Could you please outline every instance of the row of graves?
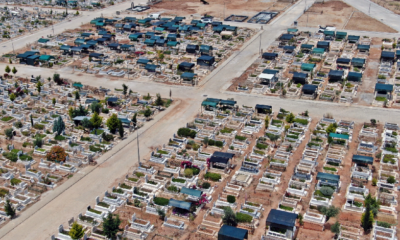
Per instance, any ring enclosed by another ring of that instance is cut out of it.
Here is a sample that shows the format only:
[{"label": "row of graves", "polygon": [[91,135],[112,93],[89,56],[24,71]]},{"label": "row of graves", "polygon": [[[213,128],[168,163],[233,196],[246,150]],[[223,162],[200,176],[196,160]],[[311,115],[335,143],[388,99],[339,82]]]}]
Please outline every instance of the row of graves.
[{"label": "row of graves", "polygon": [[96,18],[90,22],[90,27],[48,38],[42,38],[32,47],[34,50],[21,53],[16,56],[20,63],[37,66],[48,67],[61,67],[68,66],[72,67],[78,72],[84,72],[92,74],[106,75],[131,79],[140,79],[144,81],[166,82],[178,84],[196,85],[255,34],[255,30],[224,25],[220,21],[209,24],[202,23],[197,20],[189,21],[182,17],[155,19],[150,18],[140,19],[133,17],[122,18]]},{"label": "row of graves", "polygon": [[376,80],[374,100],[374,105],[381,106],[397,106],[400,101],[397,97],[400,90],[398,86],[399,84],[398,80],[399,72],[399,68],[397,62],[400,56],[400,52],[397,47],[398,40],[394,39],[382,39],[382,50],[379,63],[378,74],[375,80]]},{"label": "row of graves", "polygon": [[1,24],[0,28],[1,38],[2,42],[12,38],[16,38],[25,34],[35,31],[39,30],[62,21],[69,20],[77,16],[72,14],[68,16],[64,16],[61,11],[51,11],[50,9],[46,10],[41,9],[35,10],[24,10],[23,8],[11,7],[0,8]]},{"label": "row of graves", "polygon": [[296,29],[289,29],[274,42],[269,47],[247,72],[248,74],[246,82],[238,86],[237,91],[241,91],[249,93],[275,95],[284,95],[288,97],[325,100],[325,101],[352,102],[362,81],[368,60],[371,38],[364,36],[347,35],[347,32],[342,32],[326,31],[322,33],[300,32]]},{"label": "row of graves", "polygon": [[[58,186],[73,176],[79,170],[90,164],[95,164],[95,159],[110,149],[121,140],[117,133],[111,131],[105,127],[107,120],[112,117],[116,117],[122,124],[125,136],[131,134],[135,128],[143,126],[149,119],[143,114],[147,110],[149,116],[157,114],[160,108],[152,105],[155,98],[147,95],[145,100],[138,94],[123,98],[121,93],[116,93],[103,89],[90,89],[78,83],[67,83],[61,86],[38,77],[33,79],[44,83],[39,92],[36,84],[25,82],[16,78],[14,79],[0,80],[0,102],[1,109],[0,126],[4,141],[0,149],[1,154],[0,163],[0,224],[7,222],[8,218],[5,208],[8,199],[18,213],[22,211],[40,199],[41,194]],[[99,109],[100,124],[95,130],[90,122],[94,119],[94,109]],[[131,121],[134,114],[138,115],[136,127]],[[77,93],[81,98],[76,99]],[[97,108],[92,107],[97,104]]]},{"label": "row of graves", "polygon": [[24,6],[34,7],[38,9],[48,9],[50,12],[50,9],[55,9],[62,12],[66,9],[73,9],[69,12],[75,14],[76,10],[91,11],[98,9],[102,9],[112,5],[124,2],[124,0],[106,1],[101,1],[95,0],[89,1],[85,1],[69,0],[71,1],[59,0],[53,1],[47,0],[29,1],[17,0],[12,1],[7,1],[7,5],[11,7],[13,6],[17,7]]},{"label": "row of graves", "polygon": [[[208,98],[202,104],[202,113],[184,127],[179,129],[164,146],[152,152],[150,159],[144,162],[140,161],[139,167],[126,176],[124,180],[110,190],[106,192],[102,198],[96,198],[96,205],[88,207],[86,212],[77,216],[76,221],[87,229],[87,235],[92,238],[101,237],[101,223],[103,218],[114,211],[126,213],[128,208],[134,208],[138,210],[132,215],[127,216],[129,222],[119,234],[123,237],[144,239],[158,228],[158,221],[149,220],[151,215],[158,215],[160,211],[166,213],[161,226],[172,229],[187,230],[190,226],[189,222],[202,217],[201,223],[196,228],[197,233],[210,237],[218,237],[224,239],[234,236],[238,239],[247,239],[259,225],[259,220],[263,215],[264,209],[262,204],[247,199],[240,205],[237,200],[261,170],[261,164],[271,152],[270,142],[264,137],[254,137],[258,135],[263,136],[264,118],[272,116],[272,107],[264,105],[258,105],[254,108],[244,106],[239,108],[233,100],[212,99]],[[288,236],[292,239],[296,230],[295,223],[297,214],[281,210],[272,209],[267,218],[267,223],[270,229],[269,237],[278,236],[282,223]],[[222,218],[227,207],[232,209],[238,222],[236,227],[223,225]],[[60,225],[58,238],[63,239],[69,230]],[[294,125],[290,131],[294,136],[300,128],[305,130],[305,126]],[[286,140],[295,146],[297,140]],[[207,203],[208,207],[206,211],[200,211]],[[271,176],[280,176],[271,172]],[[139,211],[143,213],[139,219]],[[267,182],[271,179],[266,176]]]}]

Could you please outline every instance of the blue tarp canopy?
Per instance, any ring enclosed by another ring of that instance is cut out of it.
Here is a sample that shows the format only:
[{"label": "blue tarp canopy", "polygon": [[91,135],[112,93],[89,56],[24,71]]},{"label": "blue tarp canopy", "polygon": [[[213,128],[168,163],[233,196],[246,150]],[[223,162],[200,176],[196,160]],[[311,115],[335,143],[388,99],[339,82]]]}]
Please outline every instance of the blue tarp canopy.
[{"label": "blue tarp canopy", "polygon": [[182,187],[180,193],[186,194],[189,195],[196,197],[201,197],[202,193],[203,192],[195,189],[191,189],[186,187]]},{"label": "blue tarp canopy", "polygon": [[80,83],[74,83],[73,86],[74,87],[82,88],[84,86]]},{"label": "blue tarp canopy", "polygon": [[284,211],[275,209],[271,209],[270,213],[269,213],[267,218],[266,223],[271,225],[271,228],[275,226],[281,228],[287,229],[291,229],[295,226],[296,220],[298,215],[297,214]]},{"label": "blue tarp canopy", "polygon": [[351,61],[351,59],[345,58],[337,58],[336,63],[349,64]]},{"label": "blue tarp canopy", "polygon": [[287,32],[290,33],[294,32],[298,32],[298,29],[294,28],[291,28],[287,29]]},{"label": "blue tarp canopy", "polygon": [[362,73],[358,72],[349,72],[348,76],[347,77],[348,81],[361,81],[362,77]]},{"label": "blue tarp canopy", "polygon": [[325,48],[314,48],[313,50],[312,48],[312,53],[315,54],[323,54],[325,52]]},{"label": "blue tarp canopy", "polygon": [[340,179],[340,175],[329,174],[329,173],[318,172],[317,175],[316,179],[322,181],[328,182],[332,182],[339,183]]},{"label": "blue tarp canopy", "polygon": [[381,57],[381,58],[394,59],[395,57],[395,52],[383,51],[382,50]]},{"label": "blue tarp canopy", "polygon": [[186,47],[186,52],[191,53],[193,53],[200,48],[199,47],[198,45],[194,45],[188,44]]},{"label": "blue tarp canopy", "polygon": [[325,36],[335,36],[335,31],[333,31],[325,30],[324,33]]},{"label": "blue tarp canopy", "polygon": [[344,73],[344,71],[338,70],[330,70],[329,74],[327,75],[331,78],[342,78]]},{"label": "blue tarp canopy", "polygon": [[165,28],[163,27],[157,27],[153,30],[161,32],[164,31]]},{"label": "blue tarp canopy", "polygon": [[62,45],[61,47],[60,45],[60,50],[69,51],[71,48],[71,46],[67,45]]},{"label": "blue tarp canopy", "polygon": [[120,46],[120,44],[118,43],[112,43],[108,44],[108,47],[112,48],[116,48]]},{"label": "blue tarp canopy", "polygon": [[221,100],[220,103],[222,105],[226,105],[233,106],[238,102],[231,100]]},{"label": "blue tarp canopy", "polygon": [[362,77],[362,73],[358,72],[349,72],[347,77],[348,81],[361,81]]},{"label": "blue tarp canopy", "polygon": [[200,52],[205,53],[207,53],[211,51],[212,49],[213,51],[213,47],[208,45],[201,45],[200,48]]},{"label": "blue tarp canopy", "polygon": [[[123,28],[124,26],[124,24],[120,23],[116,24],[115,23],[115,28]],[[129,25],[128,24],[128,26],[129,26]]]},{"label": "blue tarp canopy", "polygon": [[331,42],[323,41],[319,41],[317,44],[317,48],[329,49],[330,43]]},{"label": "blue tarp canopy", "polygon": [[175,22],[179,22],[187,18],[185,17],[178,17],[178,16],[174,18],[173,21]]},{"label": "blue tarp canopy", "polygon": [[282,34],[282,36],[278,39],[281,40],[290,40],[295,36],[292,34]]},{"label": "blue tarp canopy", "polygon": [[98,37],[97,42],[104,42],[108,40],[107,38],[99,38]]},{"label": "blue tarp canopy", "polygon": [[400,50],[396,50],[396,58],[399,58],[400,56]]},{"label": "blue tarp canopy", "polygon": [[211,56],[203,55],[204,56],[200,56],[197,60],[197,64],[201,66],[212,66],[215,61],[215,58]]},{"label": "blue tarp canopy", "polygon": [[176,41],[177,37],[177,34],[168,34],[166,39],[169,41]]},{"label": "blue tarp canopy", "polygon": [[392,92],[393,90],[393,85],[391,84],[386,84],[376,83],[375,87],[375,91],[384,92]]},{"label": "blue tarp canopy", "polygon": [[88,45],[89,45],[93,46],[97,44],[97,41],[95,40],[91,40],[85,43]]},{"label": "blue tarp canopy", "polygon": [[303,49],[310,49],[311,50],[314,46],[315,45],[307,44],[302,44],[301,47]]},{"label": "blue tarp canopy", "polygon": [[366,156],[360,155],[353,155],[352,160],[352,161],[356,163],[367,164],[373,164],[373,157]]},{"label": "blue tarp canopy", "polygon": [[305,84],[304,86],[303,84],[302,92],[306,93],[307,94],[314,94],[318,88],[318,86],[311,84]]},{"label": "blue tarp canopy", "polygon": [[104,54],[100,53],[91,53],[90,52],[89,57],[96,58],[100,58],[104,57]]},{"label": "blue tarp canopy", "polygon": [[[230,159],[234,157],[236,155],[233,153],[223,152],[217,151],[215,152],[214,152],[212,156],[226,158]],[[221,99],[219,99],[207,98],[208,101],[213,101],[215,102],[216,100],[221,101]]]},{"label": "blue tarp canopy", "polygon": [[227,225],[223,225],[220,229],[218,233],[218,240],[243,240],[248,238],[248,230],[231,226]]},{"label": "blue tarp canopy", "polygon": [[369,50],[370,49],[370,45],[363,45],[359,44],[357,47],[358,50]]},{"label": "blue tarp canopy", "polygon": [[192,203],[191,202],[187,202],[173,199],[171,198],[168,205],[174,207],[187,210],[189,211]]},{"label": "blue tarp canopy", "polygon": [[73,47],[72,46],[71,51],[75,52],[79,52],[82,51],[82,47]]},{"label": "blue tarp canopy", "polygon": [[336,31],[336,38],[340,39],[344,39],[347,35],[347,32],[342,32],[338,31],[337,33]]},{"label": "blue tarp canopy", "polygon": [[160,46],[164,46],[166,42],[166,40],[164,39],[157,39],[156,41],[156,45]]},{"label": "blue tarp canopy", "polygon": [[125,117],[121,117],[121,119],[119,116],[118,118],[121,122],[122,123],[126,124],[130,124],[131,121]]},{"label": "blue tarp canopy", "polygon": [[93,45],[84,44],[80,46],[82,49],[86,49],[86,50],[93,47]]},{"label": "blue tarp canopy", "polygon": [[299,80],[297,79],[305,80],[308,76],[308,74],[307,73],[295,72],[293,74],[293,80]]},{"label": "blue tarp canopy", "polygon": [[129,49],[133,47],[133,45],[126,44],[122,44],[120,48],[123,49]]},{"label": "blue tarp canopy", "polygon": [[81,37],[89,37],[94,34],[92,33],[81,33]]},{"label": "blue tarp canopy", "polygon": [[145,35],[146,38],[150,38],[155,35],[155,32],[147,32]]},{"label": "blue tarp canopy", "polygon": [[102,35],[101,36],[109,34],[109,32],[104,30],[102,30],[98,32],[98,35]]},{"label": "blue tarp canopy", "polygon": [[149,62],[151,61],[148,59],[140,58],[137,60],[137,64],[143,64],[145,65]]},{"label": "blue tarp canopy", "polygon": [[262,73],[267,74],[274,74],[274,75],[279,73],[279,70],[271,69],[264,69]]},{"label": "blue tarp canopy", "polygon": [[109,102],[117,102],[118,100],[118,98],[116,97],[108,97],[106,101]]},{"label": "blue tarp canopy", "polygon": [[268,109],[268,110],[272,109],[272,106],[268,105],[256,104],[255,109]]},{"label": "blue tarp canopy", "polygon": [[126,17],[122,20],[125,22],[135,22],[136,21],[136,17]]},{"label": "blue tarp canopy", "polygon": [[329,137],[341,139],[345,140],[349,140],[349,135],[335,133],[331,133],[330,132]]},{"label": "blue tarp canopy", "polygon": [[184,62],[183,62],[179,64],[179,69],[188,70],[192,69],[195,65],[194,63]]},{"label": "blue tarp canopy", "polygon": [[38,43],[46,43],[50,41],[49,39],[40,38],[38,41]]},{"label": "blue tarp canopy", "polygon": [[79,45],[80,44],[84,44],[85,43],[85,39],[79,38],[77,38],[74,42],[74,43]]},{"label": "blue tarp canopy", "polygon": [[208,106],[216,108],[214,107],[216,107],[218,103],[216,102],[215,102],[204,100],[201,105],[204,106]]},{"label": "blue tarp canopy", "polygon": [[155,40],[150,39],[146,39],[144,42],[144,44],[148,45],[149,46],[153,46],[155,44]]},{"label": "blue tarp canopy", "polygon": [[271,53],[267,52],[262,54],[262,58],[266,59],[271,60],[275,59],[278,55],[277,53]]},{"label": "blue tarp canopy", "polygon": [[306,63],[302,63],[301,68],[302,71],[311,71],[315,68],[316,64]]},{"label": "blue tarp canopy", "polygon": [[182,79],[186,79],[191,80],[195,77],[195,74],[190,72],[184,72],[181,76]]},{"label": "blue tarp canopy", "polygon": [[351,42],[355,42],[359,40],[360,38],[360,36],[350,35],[348,37],[348,41]]},{"label": "blue tarp canopy", "polygon": [[284,46],[283,49],[285,51],[293,52],[294,51],[296,47],[294,46]]},{"label": "blue tarp canopy", "polygon": [[353,58],[351,61],[351,63],[355,66],[363,66],[365,63],[365,59],[359,58]]},{"label": "blue tarp canopy", "polygon": [[155,71],[158,66],[153,64],[146,64],[145,67],[145,69],[151,72],[155,72]]}]

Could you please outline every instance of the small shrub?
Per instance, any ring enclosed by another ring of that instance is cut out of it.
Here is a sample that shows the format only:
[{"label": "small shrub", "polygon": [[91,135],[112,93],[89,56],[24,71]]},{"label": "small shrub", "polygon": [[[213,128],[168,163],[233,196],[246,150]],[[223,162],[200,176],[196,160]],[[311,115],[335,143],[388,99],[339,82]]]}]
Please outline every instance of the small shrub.
[{"label": "small shrub", "polygon": [[253,217],[247,214],[242,213],[238,212],[237,214],[236,212],[236,218],[237,222],[244,222],[248,223],[252,222],[253,218]]},{"label": "small shrub", "polygon": [[227,201],[230,203],[235,203],[236,201],[236,197],[232,195],[228,195],[227,197]]},{"label": "small shrub", "polygon": [[219,181],[221,178],[221,174],[215,173],[207,172],[204,176],[205,179],[209,179],[213,181]]},{"label": "small shrub", "polygon": [[165,198],[159,197],[155,197],[153,201],[154,203],[154,204],[162,206],[164,206],[168,205],[169,201],[170,200]]},{"label": "small shrub", "polygon": [[184,170],[184,174],[186,178],[192,178],[193,176],[193,170],[189,168],[188,168]]},{"label": "small shrub", "polygon": [[321,193],[326,196],[332,196],[334,192],[334,190],[332,188],[328,187],[321,187],[320,190]]},{"label": "small shrub", "polygon": [[202,184],[202,188],[205,189],[209,189],[211,186],[212,185],[208,182],[203,182]]}]

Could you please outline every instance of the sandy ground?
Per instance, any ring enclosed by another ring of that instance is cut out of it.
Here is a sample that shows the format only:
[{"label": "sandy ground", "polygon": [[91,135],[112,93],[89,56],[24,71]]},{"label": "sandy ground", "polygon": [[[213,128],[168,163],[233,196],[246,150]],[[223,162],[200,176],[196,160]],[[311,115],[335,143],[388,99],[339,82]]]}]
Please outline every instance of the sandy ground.
[{"label": "sandy ground", "polygon": [[162,11],[167,14],[177,14],[177,10],[180,15],[185,14],[192,14],[201,15],[208,14],[222,19],[222,18],[230,16],[231,14],[244,15],[248,16],[250,18],[259,12],[267,10],[270,11],[283,11],[291,5],[291,3],[280,2],[278,3],[274,1],[252,0],[245,1],[239,0],[226,1],[226,3],[222,0],[209,0],[209,5],[204,5],[198,0],[167,0],[153,6],[151,12],[158,12]]},{"label": "sandy ground", "polygon": [[318,27],[318,25],[324,26],[328,25],[330,26],[334,26],[339,29],[364,30],[382,32],[396,32],[395,30],[389,27],[375,19],[368,16],[360,12],[356,12],[355,13],[356,9],[345,3],[341,1],[334,1],[330,1],[323,3],[316,3],[303,14],[298,20],[298,25],[305,27]]},{"label": "sandy ground", "polygon": [[400,14],[400,3],[399,1],[387,0],[369,0],[397,14]]}]

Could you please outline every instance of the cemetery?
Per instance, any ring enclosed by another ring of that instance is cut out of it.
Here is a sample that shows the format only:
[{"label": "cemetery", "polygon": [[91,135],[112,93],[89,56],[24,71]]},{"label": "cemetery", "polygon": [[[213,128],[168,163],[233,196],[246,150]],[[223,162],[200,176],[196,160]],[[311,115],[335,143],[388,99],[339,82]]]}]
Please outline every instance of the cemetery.
[{"label": "cemetery", "polygon": [[25,48],[16,50],[16,55],[11,55],[11,61],[43,68],[64,69],[71,69],[78,74],[84,73],[107,76],[145,82],[153,81],[163,83],[196,86],[211,72],[221,64],[255,34],[258,30],[227,25],[215,21],[211,24],[202,23],[198,20],[189,20],[184,17],[164,17],[160,19],[146,18],[142,19],[127,16],[123,18],[116,17],[110,18],[102,17],[96,18],[76,29],[66,31],[58,35],[40,38],[37,42],[29,45],[29,49]]},{"label": "cemetery", "polygon": [[[5,74],[0,80],[1,96],[0,104],[1,108],[1,139],[0,177],[1,187],[0,194],[2,225],[8,222],[9,210],[3,210],[6,206],[14,208],[17,214],[39,201],[42,194],[56,188],[71,178],[84,167],[97,164],[96,160],[137,129],[143,126],[162,110],[172,104],[171,99],[162,99],[160,95],[156,96],[144,95],[147,103],[138,103],[144,99],[141,94],[130,91],[123,86],[124,91],[114,91],[109,89],[88,87],[76,82],[61,78],[59,74],[54,74],[53,78],[46,79],[40,76],[33,77],[29,80]],[[122,204],[122,200],[134,194],[133,188],[124,183],[111,190],[116,199],[104,197],[102,204],[95,205],[94,210],[88,212],[88,216],[100,219],[110,211],[115,211],[114,205]],[[152,188],[161,188],[163,183],[159,183]],[[102,211],[103,215],[99,214],[95,211]]]},{"label": "cemetery", "polygon": [[[201,103],[202,109],[196,117],[181,128],[160,148],[153,151],[149,160],[141,159],[137,168],[116,185],[95,200],[86,212],[73,217],[93,222],[90,224],[77,220],[82,226],[88,227],[87,236],[93,237],[102,232],[107,220],[106,215],[119,216],[122,222],[122,231],[118,231],[118,236],[134,239],[139,236],[143,239],[160,234],[183,237],[188,230],[196,231],[197,236],[209,239],[226,235],[226,228],[243,233],[243,240],[261,233],[261,239],[293,239],[309,230],[316,233],[320,232],[357,237],[362,235],[362,214],[375,206],[374,219],[369,226],[374,236],[396,233],[397,218],[396,214],[398,173],[398,147],[397,133],[400,129],[395,123],[379,123],[373,119],[369,122],[361,123],[335,118],[329,113],[319,118],[310,117],[307,111],[295,114],[282,108],[275,112],[270,105],[258,105],[254,108],[238,106],[234,100],[207,98]],[[337,228],[324,229],[329,218],[335,218]],[[349,214],[356,214],[357,220],[347,221]],[[227,215],[232,216],[235,220],[228,220]],[[235,221],[235,226],[229,225],[231,221]],[[265,221],[266,229],[260,227]],[[269,109],[259,113],[258,109]],[[73,218],[68,225],[72,228]],[[246,134],[246,127],[252,134]]]},{"label": "cemetery", "polygon": [[[242,75],[235,79],[229,90],[242,93],[264,95],[288,98],[335,102],[347,104],[360,104],[360,96],[365,93],[371,96],[371,100],[365,104],[370,106],[385,107],[397,107],[400,100],[396,100],[398,90],[397,77],[399,68],[397,67],[398,61],[397,49],[399,39],[372,38],[367,36],[350,35],[343,31],[334,31],[312,32],[300,31],[296,28],[288,28],[286,32],[276,39]],[[373,50],[373,56],[369,52]],[[373,91],[370,90],[373,83]],[[380,66],[375,69],[376,64]],[[382,46],[377,49],[377,45]]]}]

